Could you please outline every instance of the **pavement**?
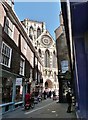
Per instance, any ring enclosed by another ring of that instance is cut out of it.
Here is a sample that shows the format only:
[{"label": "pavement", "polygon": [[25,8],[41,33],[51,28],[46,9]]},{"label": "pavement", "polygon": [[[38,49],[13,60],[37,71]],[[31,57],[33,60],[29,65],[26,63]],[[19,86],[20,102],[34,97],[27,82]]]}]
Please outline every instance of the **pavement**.
[{"label": "pavement", "polygon": [[64,119],[69,118],[76,119],[76,116],[74,107],[72,107],[72,111],[73,112],[69,113],[66,112],[67,108],[68,105],[65,103],[56,103],[58,102],[51,100],[53,99],[49,99],[45,100],[40,103],[34,106],[36,107],[33,109],[32,109],[25,111],[24,108],[21,107],[21,108],[14,110],[16,111],[9,112],[3,115],[2,117],[5,118],[66,118]]}]

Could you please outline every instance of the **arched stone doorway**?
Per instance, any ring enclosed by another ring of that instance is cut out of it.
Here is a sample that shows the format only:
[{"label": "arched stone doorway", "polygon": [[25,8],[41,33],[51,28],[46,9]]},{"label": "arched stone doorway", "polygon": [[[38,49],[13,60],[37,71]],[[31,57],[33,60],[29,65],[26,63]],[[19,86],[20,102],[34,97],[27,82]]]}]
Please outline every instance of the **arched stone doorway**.
[{"label": "arched stone doorway", "polygon": [[51,80],[46,80],[45,85],[45,89],[49,89],[48,88],[52,89],[53,88],[53,84]]}]

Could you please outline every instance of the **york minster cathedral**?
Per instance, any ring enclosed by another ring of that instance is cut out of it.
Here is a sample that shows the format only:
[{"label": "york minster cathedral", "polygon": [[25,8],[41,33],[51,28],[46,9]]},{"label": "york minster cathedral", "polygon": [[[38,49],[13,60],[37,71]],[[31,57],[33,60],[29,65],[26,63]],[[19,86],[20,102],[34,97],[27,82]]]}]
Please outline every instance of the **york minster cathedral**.
[{"label": "york minster cathedral", "polygon": [[58,79],[57,74],[58,74],[57,63],[57,57],[56,48],[56,44],[53,38],[50,34],[48,30],[46,28],[45,22],[41,22],[28,19],[24,19],[22,22],[23,25],[26,29],[27,33],[31,40],[33,45],[38,53],[42,61],[43,65],[43,71],[42,75],[43,79],[43,90],[47,89],[48,90],[54,91],[55,89],[56,93],[58,93],[58,87],[59,87],[58,83]]}]

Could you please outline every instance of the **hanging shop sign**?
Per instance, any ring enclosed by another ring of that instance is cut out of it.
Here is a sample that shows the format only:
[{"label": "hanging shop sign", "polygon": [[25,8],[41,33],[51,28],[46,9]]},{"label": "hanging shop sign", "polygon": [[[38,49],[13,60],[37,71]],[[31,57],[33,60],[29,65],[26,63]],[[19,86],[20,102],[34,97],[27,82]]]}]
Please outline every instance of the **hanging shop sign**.
[{"label": "hanging shop sign", "polygon": [[16,86],[21,86],[22,84],[22,78],[16,78]]}]

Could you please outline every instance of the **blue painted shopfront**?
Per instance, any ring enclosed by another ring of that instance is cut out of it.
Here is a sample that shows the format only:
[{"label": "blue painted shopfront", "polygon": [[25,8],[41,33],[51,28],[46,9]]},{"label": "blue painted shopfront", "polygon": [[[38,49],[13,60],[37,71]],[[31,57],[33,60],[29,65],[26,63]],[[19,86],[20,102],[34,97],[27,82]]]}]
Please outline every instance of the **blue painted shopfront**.
[{"label": "blue painted shopfront", "polygon": [[[78,104],[78,108],[77,112],[79,117],[86,118],[88,118],[88,75],[87,77],[88,73],[88,48],[87,50],[88,46],[88,42],[84,42],[87,41],[88,41],[88,40],[85,36],[86,36],[87,33],[88,35],[88,12],[87,14],[88,8],[88,3],[86,2],[84,3],[72,3],[71,6],[72,22],[72,30],[73,38],[75,49],[75,55],[74,53],[75,61],[75,69],[74,73],[75,77],[75,81],[76,85],[75,84],[76,90],[75,88],[76,92],[77,100]],[[86,38],[87,40],[85,40]]]}]

